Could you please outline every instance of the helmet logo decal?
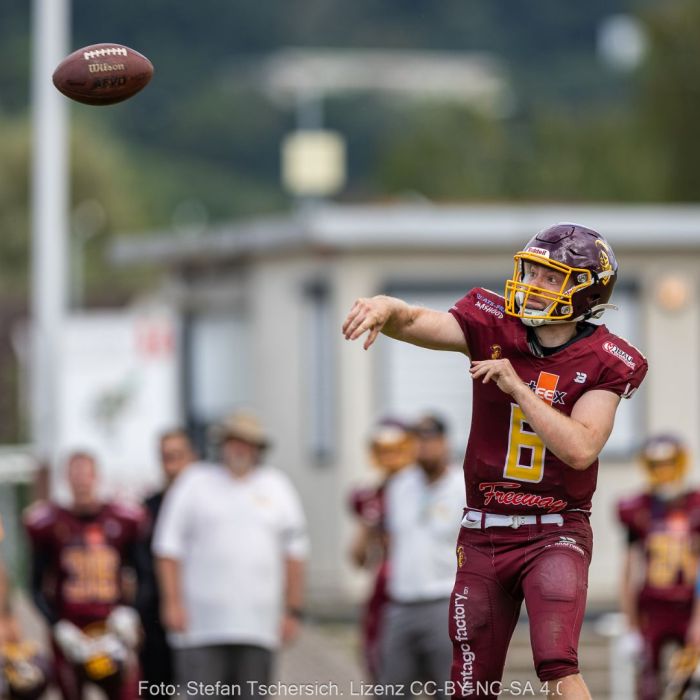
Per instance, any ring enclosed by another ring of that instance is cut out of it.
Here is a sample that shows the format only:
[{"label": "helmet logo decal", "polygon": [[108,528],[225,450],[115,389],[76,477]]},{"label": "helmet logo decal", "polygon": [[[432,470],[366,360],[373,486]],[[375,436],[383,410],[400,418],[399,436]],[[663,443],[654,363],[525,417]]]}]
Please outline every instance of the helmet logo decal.
[{"label": "helmet logo decal", "polygon": [[[599,252],[599,263],[601,272],[606,272],[612,270],[612,266],[610,262],[609,253],[609,247],[607,243],[600,239],[596,239],[596,246],[598,246],[602,249]],[[606,286],[610,283],[611,276],[604,276],[601,280],[602,284]]]},{"label": "helmet logo decal", "polygon": [[548,258],[550,257],[550,251],[546,249],[535,247],[528,247],[526,252],[542,256]]}]

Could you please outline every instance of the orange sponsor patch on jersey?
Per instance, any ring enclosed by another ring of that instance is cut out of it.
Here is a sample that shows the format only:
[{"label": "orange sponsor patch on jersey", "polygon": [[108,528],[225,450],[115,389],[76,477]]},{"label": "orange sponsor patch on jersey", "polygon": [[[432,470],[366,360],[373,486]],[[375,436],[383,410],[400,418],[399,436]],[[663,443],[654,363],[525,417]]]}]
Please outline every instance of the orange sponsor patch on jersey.
[{"label": "orange sponsor patch on jersey", "polygon": [[559,376],[548,372],[541,371],[534,389],[535,394],[544,401],[550,405],[553,404],[557,396],[556,390],[559,380]]}]

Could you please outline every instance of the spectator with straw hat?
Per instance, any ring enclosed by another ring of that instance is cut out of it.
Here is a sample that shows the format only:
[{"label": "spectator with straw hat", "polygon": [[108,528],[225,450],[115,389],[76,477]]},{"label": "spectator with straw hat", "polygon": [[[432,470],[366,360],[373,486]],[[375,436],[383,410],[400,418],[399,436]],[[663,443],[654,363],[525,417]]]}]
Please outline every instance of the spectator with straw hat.
[{"label": "spectator with straw hat", "polygon": [[240,688],[240,697],[256,697],[257,684],[269,684],[275,649],[297,636],[301,615],[304,563],[308,549],[305,520],[299,498],[286,474],[262,462],[271,440],[260,421],[250,412],[238,411],[213,428],[212,436],[219,450],[220,464],[200,462],[187,469],[168,491],[160,513],[153,542],[162,600],[162,617],[175,649],[175,679],[190,690],[192,681],[206,684],[219,682]]}]

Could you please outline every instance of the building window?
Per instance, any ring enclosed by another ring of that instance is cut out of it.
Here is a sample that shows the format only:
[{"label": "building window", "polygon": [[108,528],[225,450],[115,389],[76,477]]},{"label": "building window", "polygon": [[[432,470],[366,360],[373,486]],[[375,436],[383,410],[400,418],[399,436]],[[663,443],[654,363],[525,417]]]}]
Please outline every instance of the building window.
[{"label": "building window", "polygon": [[191,316],[186,326],[186,373],[188,422],[200,447],[204,447],[207,426],[225,416],[237,407],[250,404],[253,388],[251,383],[252,371],[249,328],[245,315],[220,312],[207,312]]},{"label": "building window", "polygon": [[306,414],[308,418],[308,446],[312,456],[317,464],[327,464],[332,459],[335,445],[335,383],[334,378],[335,366],[333,353],[335,345],[331,340],[336,332],[331,315],[330,296],[329,286],[324,281],[315,281],[305,286],[305,314],[308,333],[302,336],[305,342],[303,356],[305,361],[304,374],[306,378]]},{"label": "building window", "polygon": [[[643,383],[640,391],[630,400],[622,400],[616,414],[614,429],[602,453],[603,458],[613,459],[629,457],[638,447],[641,435],[645,433],[644,409],[645,387]],[[634,287],[626,286],[617,286],[611,300],[619,310],[607,310],[599,323],[604,323],[610,331],[636,346],[641,343],[642,333],[638,290]]]},{"label": "building window", "polygon": [[[471,422],[472,381],[468,373],[469,359],[460,353],[427,351],[421,348],[380,336],[377,341],[381,351],[376,385],[379,389],[377,417],[389,416],[411,421],[428,412],[440,415],[449,423],[450,439],[455,459],[462,461]],[[446,311],[470,288],[457,284],[453,286],[391,286],[386,293],[402,298],[409,303]]]}]

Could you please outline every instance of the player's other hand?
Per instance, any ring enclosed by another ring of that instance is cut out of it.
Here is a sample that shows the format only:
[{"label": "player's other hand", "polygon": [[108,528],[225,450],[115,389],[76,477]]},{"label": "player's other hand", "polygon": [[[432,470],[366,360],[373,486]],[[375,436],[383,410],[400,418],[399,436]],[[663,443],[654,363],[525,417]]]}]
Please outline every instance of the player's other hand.
[{"label": "player's other hand", "polygon": [[700,650],[700,615],[696,612],[692,616],[686,635],[686,645]]},{"label": "player's other hand", "polygon": [[640,633],[637,629],[629,629],[621,635],[618,641],[618,647],[621,653],[628,659],[634,660],[638,660],[643,651],[644,643],[643,639]]},{"label": "player's other hand", "polygon": [[172,632],[185,632],[187,628],[187,616],[185,608],[179,601],[167,601],[163,603],[161,610],[161,622],[166,630]]},{"label": "player's other hand", "polygon": [[368,333],[363,346],[366,351],[374,342],[382,329],[392,315],[393,307],[392,298],[380,295],[369,298],[360,298],[356,300],[343,325],[342,332],[347,340],[354,340],[366,333]]},{"label": "player's other hand", "polygon": [[90,640],[77,626],[68,620],[62,619],[57,622],[53,628],[53,635],[57,645],[68,660],[74,663],[82,663],[88,658],[89,654]]},{"label": "player's other hand", "polygon": [[513,395],[515,391],[523,385],[523,381],[519,377],[508,359],[504,358],[505,359],[473,361],[469,370],[473,380],[480,379],[484,384],[493,381],[497,384],[498,388],[506,394]]},{"label": "player's other hand", "polygon": [[298,616],[290,614],[285,614],[282,619],[280,636],[283,645],[287,645],[295,641],[299,635],[301,628],[301,622]]}]

